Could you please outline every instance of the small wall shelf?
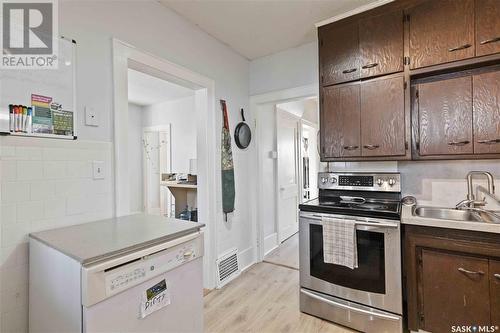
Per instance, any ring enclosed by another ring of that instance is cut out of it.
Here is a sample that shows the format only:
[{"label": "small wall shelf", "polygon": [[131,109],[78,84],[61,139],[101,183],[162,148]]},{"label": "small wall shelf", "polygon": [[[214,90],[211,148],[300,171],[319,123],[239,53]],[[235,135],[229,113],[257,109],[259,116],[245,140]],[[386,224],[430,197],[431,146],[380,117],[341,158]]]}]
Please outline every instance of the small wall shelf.
[{"label": "small wall shelf", "polygon": [[76,136],[60,135],[53,134],[33,133],[28,133],[14,132],[9,134],[12,136],[31,137],[46,138],[53,139],[72,140],[76,140],[77,138]]}]

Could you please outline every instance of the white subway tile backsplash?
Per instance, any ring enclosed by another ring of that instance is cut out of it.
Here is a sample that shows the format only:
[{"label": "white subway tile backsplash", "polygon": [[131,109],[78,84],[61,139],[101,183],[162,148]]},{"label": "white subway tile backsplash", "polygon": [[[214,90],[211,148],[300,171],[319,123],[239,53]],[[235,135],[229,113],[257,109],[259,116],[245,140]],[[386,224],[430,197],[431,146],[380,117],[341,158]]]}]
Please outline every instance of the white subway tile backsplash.
[{"label": "white subway tile backsplash", "polygon": [[68,161],[66,167],[66,172],[68,177],[73,178],[90,178],[92,175],[92,163],[89,161]]},{"label": "white subway tile backsplash", "polygon": [[1,197],[2,203],[10,203],[29,200],[30,196],[30,184],[26,182],[7,182],[2,184]]},{"label": "white subway tile backsplash", "polygon": [[36,147],[16,147],[16,152],[15,154],[16,160],[41,160],[42,158],[42,151],[40,148]]},{"label": "white subway tile backsplash", "polygon": [[1,161],[1,167],[0,165],[1,171],[1,177],[0,179],[2,182],[16,180],[17,178],[17,162],[13,160],[8,160],[4,161]]},{"label": "white subway tile backsplash", "polygon": [[55,199],[49,200],[44,201],[44,212],[43,217],[46,218],[52,218],[61,217],[65,215],[66,211],[66,207],[64,199],[60,198],[59,199]]},{"label": "white subway tile backsplash", "polygon": [[43,164],[39,161],[17,161],[17,180],[35,180],[43,178]]},{"label": "white subway tile backsplash", "polygon": [[66,162],[62,161],[44,161],[43,164],[43,175],[45,179],[58,179],[65,178],[66,176]]},{"label": "white subway tile backsplash", "polygon": [[16,204],[12,203],[13,204],[2,204],[1,207],[1,221],[2,225],[9,225],[17,223],[17,213]]},{"label": "white subway tile backsplash", "polygon": [[71,196],[66,198],[66,214],[69,215],[84,214],[82,213],[88,212],[91,204],[92,198],[91,196],[83,195],[80,195],[76,196]]},{"label": "white subway tile backsplash", "polygon": [[0,230],[1,249],[0,264],[0,332],[27,332],[28,292],[28,233],[88,222],[111,217],[113,213],[112,177],[109,173],[104,180],[92,180],[92,160],[103,160],[107,165],[111,165],[112,157],[112,143],[36,139],[22,138],[0,138],[0,178],[1,188],[0,207],[1,211]]},{"label": "white subway tile backsplash", "polygon": [[17,203],[17,222],[20,223],[30,222],[34,220],[43,216],[43,201],[27,201],[25,202]]},{"label": "white subway tile backsplash", "polygon": [[30,184],[30,196],[31,200],[40,200],[52,198],[55,196],[55,182],[53,181],[35,181]]}]

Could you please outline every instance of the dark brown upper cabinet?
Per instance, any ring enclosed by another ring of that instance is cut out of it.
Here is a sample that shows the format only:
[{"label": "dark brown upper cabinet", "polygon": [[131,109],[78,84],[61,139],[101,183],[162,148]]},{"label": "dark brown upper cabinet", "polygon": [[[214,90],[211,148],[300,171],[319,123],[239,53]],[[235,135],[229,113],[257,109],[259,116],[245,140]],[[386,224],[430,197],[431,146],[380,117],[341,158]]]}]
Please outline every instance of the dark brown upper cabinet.
[{"label": "dark brown upper cabinet", "polygon": [[403,59],[404,55],[403,40],[403,14],[401,10],[387,14],[368,18],[360,20],[359,25],[360,63],[361,77],[369,77],[398,72],[403,70]]},{"label": "dark brown upper cabinet", "polygon": [[476,55],[479,56],[491,54],[500,52],[500,0],[476,0],[475,5],[475,11],[476,15],[475,19],[476,25]]},{"label": "dark brown upper cabinet", "polygon": [[424,325],[420,327],[429,332],[449,332],[452,325],[482,325],[486,326],[490,324],[490,303],[488,267],[488,259],[423,249],[421,256],[422,263],[421,278],[422,298]]},{"label": "dark brown upper cabinet", "polygon": [[473,154],[472,113],[472,78],[468,76],[438,81],[418,84],[417,88],[418,94],[417,100],[418,116],[418,152],[420,156],[438,155]]},{"label": "dark brown upper cabinet", "polygon": [[489,265],[490,293],[491,303],[491,325],[500,327],[500,261],[489,260]]},{"label": "dark brown upper cabinet", "polygon": [[358,28],[357,23],[342,25],[330,25],[320,28],[318,32],[319,36],[320,78],[322,86],[343,82],[355,80],[360,78],[359,53],[359,47]]},{"label": "dark brown upper cabinet", "polygon": [[404,78],[401,76],[390,78],[380,78],[361,83],[361,110],[362,156],[386,156],[405,155],[406,151],[405,146],[405,125],[404,88]]},{"label": "dark brown upper cabinet", "polygon": [[325,87],[322,94],[321,125],[321,131],[322,135],[321,142],[321,158],[334,158],[360,156],[361,152],[360,131],[360,88],[359,84],[348,84],[348,85]]},{"label": "dark brown upper cabinet", "polygon": [[439,1],[429,0],[409,10],[409,38],[410,68],[414,69],[474,57],[475,53],[474,32],[474,0],[441,0]]},{"label": "dark brown upper cabinet", "polygon": [[500,154],[500,71],[495,72],[484,73],[473,76],[473,108],[474,130],[474,153],[479,154],[493,153]]}]

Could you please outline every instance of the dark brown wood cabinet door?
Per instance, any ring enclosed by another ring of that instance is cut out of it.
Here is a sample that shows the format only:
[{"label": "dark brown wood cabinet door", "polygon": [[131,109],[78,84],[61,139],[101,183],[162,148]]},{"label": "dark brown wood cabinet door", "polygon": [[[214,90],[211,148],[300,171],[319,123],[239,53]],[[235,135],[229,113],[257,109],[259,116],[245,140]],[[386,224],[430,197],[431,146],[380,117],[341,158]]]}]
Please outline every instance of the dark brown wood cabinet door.
[{"label": "dark brown wood cabinet door", "polygon": [[410,40],[409,44],[410,52],[410,66],[412,69],[469,58],[474,56],[474,0],[429,0],[415,7],[410,10]]},{"label": "dark brown wood cabinet door", "polygon": [[500,71],[485,73],[473,76],[473,108],[474,130],[474,153],[478,154],[489,153],[500,153]]},{"label": "dark brown wood cabinet door", "polygon": [[323,157],[330,158],[360,156],[361,149],[360,144],[360,88],[359,84],[351,84],[343,86],[335,86],[323,88],[322,119],[321,125],[322,137],[322,151]]},{"label": "dark brown wood cabinet door", "polygon": [[476,44],[476,55],[479,56],[496,53],[500,52],[500,0],[476,0],[475,4]]},{"label": "dark brown wood cabinet door", "polygon": [[382,156],[405,155],[405,121],[404,98],[404,80],[403,76],[384,79],[377,79],[365,82],[361,84],[361,130],[362,156]]},{"label": "dark brown wood cabinet door", "polygon": [[354,80],[360,78],[359,59],[359,48],[358,27],[356,23],[337,26],[339,25],[327,25],[319,29],[319,54],[321,82],[322,86]]},{"label": "dark brown wood cabinet door", "polygon": [[472,78],[468,76],[458,78],[419,84],[417,88],[418,90],[418,123],[419,136],[418,148],[420,156],[433,155],[468,154],[473,154],[472,115]]},{"label": "dark brown wood cabinet door", "polygon": [[490,290],[491,312],[491,325],[500,327],[500,261],[496,261],[490,260],[489,263],[490,285]]},{"label": "dark brown wood cabinet door", "polygon": [[488,259],[486,259],[459,255],[423,249],[420,285],[421,289],[421,306],[424,324],[423,329],[430,332],[451,332],[451,325],[490,325],[490,316]]},{"label": "dark brown wood cabinet door", "polygon": [[360,61],[361,77],[367,77],[398,72],[403,70],[403,14],[400,10],[392,13],[360,20],[359,25]]}]

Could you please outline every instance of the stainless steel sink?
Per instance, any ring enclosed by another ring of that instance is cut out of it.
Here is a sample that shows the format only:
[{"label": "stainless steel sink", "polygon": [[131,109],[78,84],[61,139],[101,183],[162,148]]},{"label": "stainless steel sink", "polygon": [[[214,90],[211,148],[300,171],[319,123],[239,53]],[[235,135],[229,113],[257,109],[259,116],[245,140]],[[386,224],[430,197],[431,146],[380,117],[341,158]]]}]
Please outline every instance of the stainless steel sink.
[{"label": "stainless steel sink", "polygon": [[482,222],[486,222],[482,216],[480,212],[464,210],[452,209],[448,208],[430,207],[423,207],[417,207],[414,212],[414,215],[425,218],[441,219],[448,220],[465,221]]}]

